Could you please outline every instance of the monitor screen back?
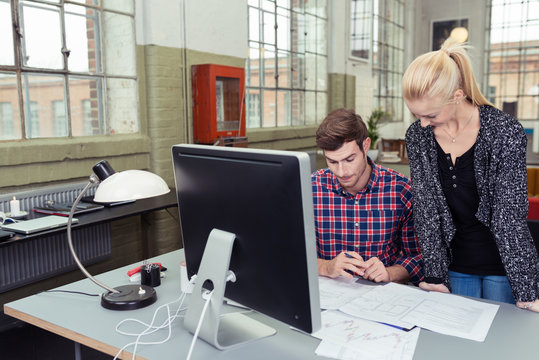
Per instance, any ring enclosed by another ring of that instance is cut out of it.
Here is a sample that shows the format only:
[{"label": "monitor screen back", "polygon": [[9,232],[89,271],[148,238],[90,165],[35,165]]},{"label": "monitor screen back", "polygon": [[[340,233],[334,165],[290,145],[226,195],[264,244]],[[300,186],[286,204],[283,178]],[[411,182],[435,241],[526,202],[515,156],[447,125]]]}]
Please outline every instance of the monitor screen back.
[{"label": "monitor screen back", "polygon": [[310,177],[310,161],[307,154],[287,152],[190,145],[177,145],[172,148],[183,243],[189,277],[197,273],[209,233],[214,228],[234,233],[236,237],[231,258],[230,268],[236,275],[238,281],[227,283],[225,296],[244,305],[305,331],[312,332],[319,327],[320,317],[316,253]]}]

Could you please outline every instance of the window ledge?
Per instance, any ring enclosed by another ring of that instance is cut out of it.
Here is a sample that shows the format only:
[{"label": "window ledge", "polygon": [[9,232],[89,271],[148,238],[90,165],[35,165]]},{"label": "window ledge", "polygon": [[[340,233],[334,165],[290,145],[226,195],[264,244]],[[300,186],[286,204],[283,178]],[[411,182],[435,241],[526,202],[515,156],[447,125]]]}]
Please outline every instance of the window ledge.
[{"label": "window ledge", "polygon": [[0,143],[0,152],[3,154],[0,166],[10,166],[52,162],[93,158],[113,157],[125,155],[130,155],[150,152],[150,138],[146,136],[138,134],[130,135],[98,136],[89,137],[63,138],[33,139],[32,140],[4,142]]}]

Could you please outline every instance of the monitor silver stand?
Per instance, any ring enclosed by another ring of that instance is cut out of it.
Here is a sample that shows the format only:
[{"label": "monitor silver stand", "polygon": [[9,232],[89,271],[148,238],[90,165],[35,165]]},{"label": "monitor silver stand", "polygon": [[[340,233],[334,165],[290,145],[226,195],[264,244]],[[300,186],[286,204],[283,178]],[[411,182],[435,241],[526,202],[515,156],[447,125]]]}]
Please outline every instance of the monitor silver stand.
[{"label": "monitor silver stand", "polygon": [[205,282],[210,281],[213,285],[213,293],[199,332],[199,337],[221,350],[229,349],[247,342],[276,334],[275,329],[240,313],[221,314],[230,261],[235,234],[219,230],[214,228],[209,235],[197,276],[196,282],[189,300],[189,306],[184,321],[184,325],[187,330],[194,334],[196,330],[205,302],[202,294],[206,292],[202,287]]}]

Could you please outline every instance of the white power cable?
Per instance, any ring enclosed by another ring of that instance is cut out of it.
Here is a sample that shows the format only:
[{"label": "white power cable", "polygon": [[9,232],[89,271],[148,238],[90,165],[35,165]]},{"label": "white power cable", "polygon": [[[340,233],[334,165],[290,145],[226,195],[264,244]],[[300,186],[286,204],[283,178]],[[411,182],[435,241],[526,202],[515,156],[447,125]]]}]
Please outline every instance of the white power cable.
[{"label": "white power cable", "polygon": [[201,314],[194,336],[193,334],[193,339],[190,346],[188,354],[186,360],[190,360],[191,355],[199,332],[207,309],[209,304],[210,304],[211,298],[214,292],[213,289],[208,295],[206,302],[201,313]]},{"label": "white power cable", "polygon": [[[182,308],[182,306],[187,294],[183,291],[179,298],[173,301],[158,307],[154,312],[151,322],[148,324],[136,319],[131,318],[125,319],[119,322],[116,327],[116,331],[123,335],[134,336],[138,337],[135,341],[127,344],[119,350],[113,360],[116,360],[124,350],[130,346],[134,345],[134,349],[132,355],[132,359],[134,360],[136,356],[136,352],[138,345],[152,345],[164,343],[170,339],[172,330],[171,326],[173,321],[178,317],[180,312],[187,308]],[[161,341],[151,342],[139,342],[142,336],[151,334],[163,328],[168,328],[168,333],[165,339]],[[119,326],[129,321],[131,321],[142,325],[146,327],[141,333],[131,333],[119,330]],[[157,326],[154,325],[158,311],[166,307],[168,316],[162,324]],[[171,315],[170,310],[170,305],[179,301],[180,303],[174,315]],[[196,278],[195,274],[190,281],[190,285],[194,283]]]}]

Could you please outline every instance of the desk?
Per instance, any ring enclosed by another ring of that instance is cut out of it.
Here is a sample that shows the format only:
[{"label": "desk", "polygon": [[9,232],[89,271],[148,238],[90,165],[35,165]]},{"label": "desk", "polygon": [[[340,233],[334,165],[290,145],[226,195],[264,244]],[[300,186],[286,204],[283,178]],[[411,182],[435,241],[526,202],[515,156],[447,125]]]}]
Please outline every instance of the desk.
[{"label": "desk", "polygon": [[[126,318],[135,318],[149,323],[156,307],[178,298],[180,293],[180,278],[179,263],[183,258],[183,249],[153,258],[168,268],[167,275],[162,281],[162,285],[156,288],[158,301],[147,308],[125,312],[108,310],[101,307],[99,298],[59,293],[44,293],[35,295],[9,303],[4,306],[4,313],[108,354],[115,355],[118,350],[134,339],[115,333],[115,327],[118,322]],[[537,344],[537,332],[539,328],[539,314],[519,309],[515,305],[501,304],[485,342],[479,342],[443,335],[428,331],[422,329],[414,356],[414,360],[475,359],[527,359],[536,358],[539,351]],[[254,312],[251,316],[276,328],[277,334],[236,349],[225,351],[218,350],[199,339],[194,349],[192,359],[255,359],[259,360],[320,359],[314,352],[319,343],[317,339],[290,329],[282,323]],[[139,346],[137,353],[139,359],[185,359],[192,337],[183,327],[183,320],[177,319],[173,322],[171,339],[164,344]],[[98,279],[111,286],[117,286],[127,283],[126,271],[133,266],[127,266],[96,276]],[[95,293],[101,293],[102,289],[86,279],[58,288]],[[131,353],[124,353],[124,358],[131,358]],[[158,339],[164,338],[164,331]]]}]

